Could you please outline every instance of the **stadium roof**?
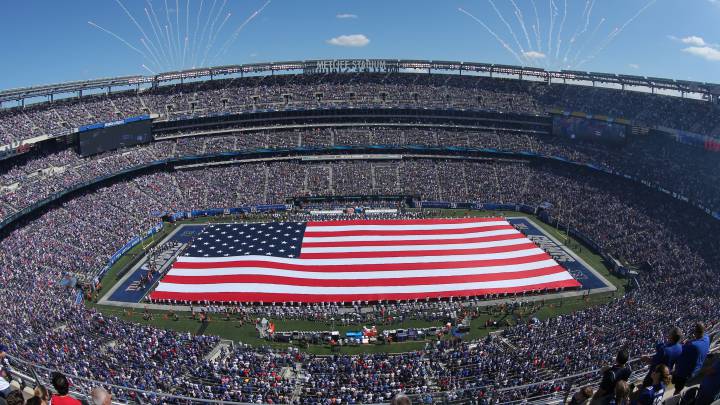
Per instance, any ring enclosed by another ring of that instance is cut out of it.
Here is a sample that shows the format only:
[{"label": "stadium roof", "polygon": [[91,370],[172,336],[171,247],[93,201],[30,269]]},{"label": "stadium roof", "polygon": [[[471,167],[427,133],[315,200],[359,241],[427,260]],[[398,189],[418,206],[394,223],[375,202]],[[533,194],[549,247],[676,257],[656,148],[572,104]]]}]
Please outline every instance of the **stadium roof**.
[{"label": "stadium roof", "polygon": [[720,85],[716,84],[659,78],[627,75],[566,70],[558,71],[547,71],[540,68],[471,62],[385,59],[361,59],[353,60],[344,59],[340,60],[318,60],[273,62],[223,66],[168,72],[150,76],[141,75],[79,81],[12,89],[0,91],[0,102],[13,101],[21,101],[28,98],[52,96],[58,94],[141,85],[146,84],[158,85],[165,82],[180,81],[188,79],[209,78],[234,74],[248,74],[301,71],[306,72],[328,71],[328,66],[332,66],[335,71],[373,71],[396,72],[406,69],[453,72],[460,74],[464,71],[494,73],[524,77],[535,77],[547,80],[555,79],[647,87],[651,88],[704,94],[720,95]]}]

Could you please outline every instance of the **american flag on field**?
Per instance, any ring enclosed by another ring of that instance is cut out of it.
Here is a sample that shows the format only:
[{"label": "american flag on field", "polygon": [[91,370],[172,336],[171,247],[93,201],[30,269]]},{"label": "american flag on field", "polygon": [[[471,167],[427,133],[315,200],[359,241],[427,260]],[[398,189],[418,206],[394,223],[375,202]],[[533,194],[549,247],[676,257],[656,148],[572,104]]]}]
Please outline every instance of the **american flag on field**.
[{"label": "american flag on field", "polygon": [[208,225],[176,262],[151,295],[152,300],[231,302],[320,302],[385,301],[508,293],[579,287],[579,283],[546,253],[503,218],[465,218],[457,219],[377,220],[357,220],[314,222],[281,222]]}]

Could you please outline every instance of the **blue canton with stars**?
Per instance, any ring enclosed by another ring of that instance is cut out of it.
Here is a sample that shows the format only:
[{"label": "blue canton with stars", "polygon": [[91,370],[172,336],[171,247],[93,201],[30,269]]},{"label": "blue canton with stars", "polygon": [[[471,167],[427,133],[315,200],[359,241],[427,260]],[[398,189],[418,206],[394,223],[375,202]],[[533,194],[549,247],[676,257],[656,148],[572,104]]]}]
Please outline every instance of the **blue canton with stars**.
[{"label": "blue canton with stars", "polygon": [[296,258],[300,255],[302,241],[306,226],[305,222],[273,222],[267,223],[217,224],[208,225],[191,243],[182,256],[197,257],[215,257],[246,256],[251,255]]}]

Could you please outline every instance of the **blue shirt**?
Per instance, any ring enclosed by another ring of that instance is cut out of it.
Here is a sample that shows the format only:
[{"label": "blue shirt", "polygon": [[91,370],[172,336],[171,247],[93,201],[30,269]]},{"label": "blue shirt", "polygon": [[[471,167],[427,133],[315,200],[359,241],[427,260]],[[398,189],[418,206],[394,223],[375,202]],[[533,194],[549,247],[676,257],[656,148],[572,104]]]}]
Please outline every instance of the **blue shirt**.
[{"label": "blue shirt", "polygon": [[711,371],[703,379],[701,383],[695,403],[698,405],[706,405],[711,404],[720,392],[720,359],[717,359],[713,364]]},{"label": "blue shirt", "polygon": [[709,338],[706,334],[702,338],[690,341],[682,346],[682,352],[676,363],[675,375],[682,377],[691,378],[701,369],[709,351]]},{"label": "blue shirt", "polygon": [[680,356],[682,352],[682,345],[679,343],[675,343],[666,342],[656,344],[656,353],[651,360],[650,371],[654,370],[657,365],[661,364],[665,364],[671,371],[677,360]]},{"label": "blue shirt", "polygon": [[665,390],[665,384],[660,381],[660,384],[652,386],[647,387],[642,389],[636,401],[633,402],[633,405],[658,405],[662,404]]}]

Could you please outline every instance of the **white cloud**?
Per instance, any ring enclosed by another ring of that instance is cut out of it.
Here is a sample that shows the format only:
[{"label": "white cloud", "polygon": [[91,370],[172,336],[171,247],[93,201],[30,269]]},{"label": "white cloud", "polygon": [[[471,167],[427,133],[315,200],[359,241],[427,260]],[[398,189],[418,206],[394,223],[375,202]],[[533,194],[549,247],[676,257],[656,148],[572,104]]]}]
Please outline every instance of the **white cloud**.
[{"label": "white cloud", "polygon": [[633,69],[639,69],[640,67],[640,65],[634,63],[630,63],[628,66]]},{"label": "white cloud", "polygon": [[336,18],[341,19],[357,19],[358,17],[358,15],[349,13],[341,13],[336,15]]},{"label": "white cloud", "polygon": [[699,47],[703,47],[707,45],[707,44],[702,37],[700,37],[692,35],[692,36],[685,37],[680,39],[681,42],[688,45]]},{"label": "white cloud", "polygon": [[694,46],[683,49],[683,51],[710,61],[720,61],[720,49],[709,46],[698,47]]},{"label": "white cloud", "polygon": [[337,46],[352,47],[363,47],[367,45],[370,41],[365,35],[361,34],[354,34],[350,35],[341,35],[337,37],[325,41],[329,44]]},{"label": "white cloud", "polygon": [[535,51],[527,51],[523,53],[524,56],[531,59],[542,59],[546,57],[546,56],[544,53]]}]

